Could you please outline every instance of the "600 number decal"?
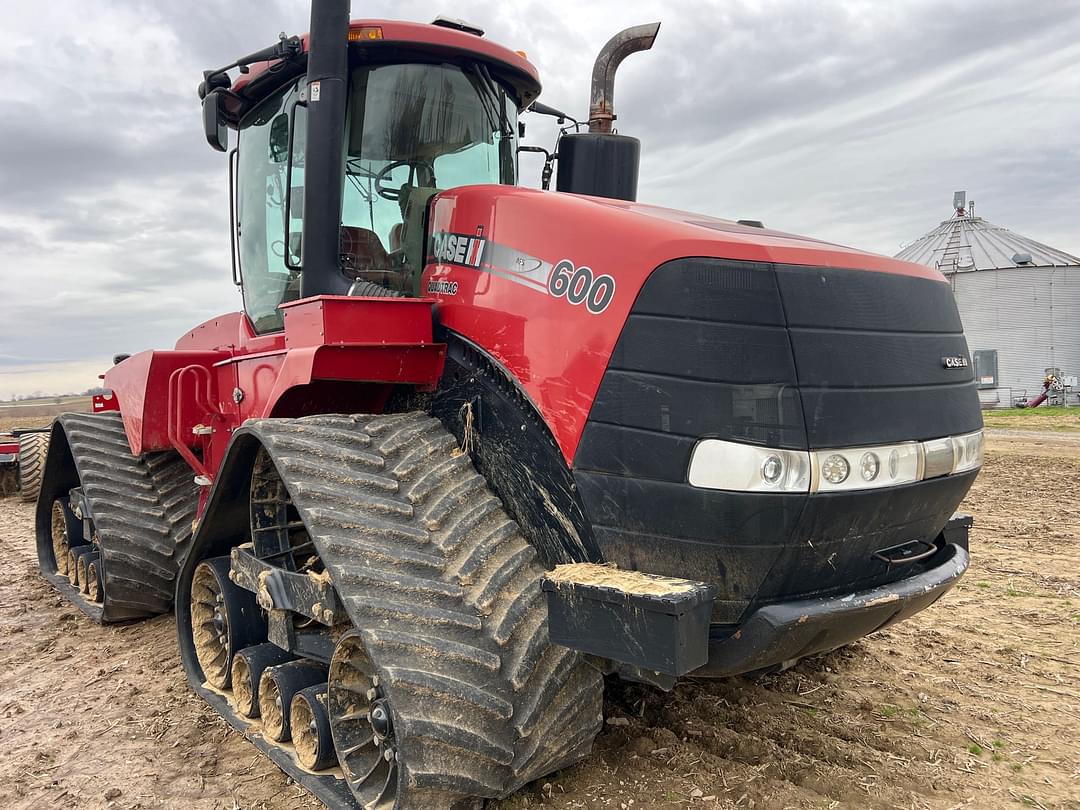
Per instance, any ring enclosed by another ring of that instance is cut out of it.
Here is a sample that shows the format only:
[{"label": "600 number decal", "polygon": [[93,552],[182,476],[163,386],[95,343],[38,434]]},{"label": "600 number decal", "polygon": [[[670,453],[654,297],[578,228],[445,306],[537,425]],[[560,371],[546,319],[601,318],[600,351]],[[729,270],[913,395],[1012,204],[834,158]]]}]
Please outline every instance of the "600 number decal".
[{"label": "600 number decal", "polygon": [[584,304],[591,313],[598,314],[604,311],[612,300],[615,290],[615,280],[609,275],[594,276],[593,271],[587,266],[576,267],[568,260],[561,260],[553,269],[548,282],[549,292],[555,297],[565,297],[573,305]]}]

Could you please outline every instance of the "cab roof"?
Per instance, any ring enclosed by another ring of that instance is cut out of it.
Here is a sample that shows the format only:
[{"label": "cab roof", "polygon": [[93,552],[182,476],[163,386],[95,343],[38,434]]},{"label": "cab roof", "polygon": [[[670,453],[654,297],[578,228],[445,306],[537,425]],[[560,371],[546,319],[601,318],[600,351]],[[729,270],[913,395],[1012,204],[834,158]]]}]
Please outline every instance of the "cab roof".
[{"label": "cab roof", "polygon": [[[538,71],[522,52],[515,51],[484,38],[479,34],[441,24],[427,24],[395,20],[362,19],[350,21],[349,34],[351,48],[361,48],[373,54],[385,53],[391,59],[394,49],[448,57],[468,57],[485,62],[493,76],[507,83],[517,95],[520,109],[527,107],[540,94],[541,86]],[[288,61],[277,60],[255,63],[233,83],[224,103],[229,124],[235,127],[244,114],[271,92],[306,72],[306,55],[309,45],[309,33],[301,36],[301,56]]]}]

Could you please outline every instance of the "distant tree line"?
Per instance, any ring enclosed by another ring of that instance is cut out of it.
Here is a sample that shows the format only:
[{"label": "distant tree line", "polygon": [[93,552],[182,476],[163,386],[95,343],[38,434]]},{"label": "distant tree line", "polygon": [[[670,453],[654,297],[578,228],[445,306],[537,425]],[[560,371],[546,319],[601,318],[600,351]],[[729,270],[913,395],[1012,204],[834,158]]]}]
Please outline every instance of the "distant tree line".
[{"label": "distant tree line", "polygon": [[47,394],[39,390],[26,394],[13,394],[9,399],[3,401],[14,402],[28,401],[46,399],[51,399],[58,403],[65,398],[83,396],[91,396],[105,393],[108,389],[101,386],[95,386],[81,392],[69,392],[57,394]]}]

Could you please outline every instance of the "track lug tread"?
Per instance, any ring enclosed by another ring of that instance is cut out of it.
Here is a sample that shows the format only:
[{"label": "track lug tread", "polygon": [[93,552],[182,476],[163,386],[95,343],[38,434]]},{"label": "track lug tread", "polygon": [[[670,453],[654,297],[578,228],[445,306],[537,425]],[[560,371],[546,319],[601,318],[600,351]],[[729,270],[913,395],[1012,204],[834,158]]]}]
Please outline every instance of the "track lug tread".
[{"label": "track lug tread", "polygon": [[451,658],[461,663],[474,666],[492,673],[499,671],[501,664],[499,656],[471,645],[461,643],[434,636],[412,632],[402,632],[379,628],[371,628],[362,632],[365,643],[368,647],[402,647],[420,651],[422,655],[442,659]]},{"label": "track lug tread", "polygon": [[65,414],[57,417],[53,436],[60,432],[71,453],[103,552],[105,601],[101,616],[103,621],[123,620],[160,614],[171,609],[176,574],[191,537],[198,495],[190,468],[175,451],[149,453],[136,458],[131,452],[121,415],[116,411],[99,414]]},{"label": "track lug tread", "polygon": [[[596,721],[602,694],[602,678],[578,653],[547,644],[546,606],[538,582],[543,569],[517,527],[441,423],[424,413],[258,420],[241,427],[262,442],[282,477],[345,607],[383,679],[403,733],[402,762],[411,802],[438,795],[437,807],[457,796],[500,797],[549,771],[586,756],[599,726]],[[360,452],[380,458],[369,467],[392,483],[377,494],[370,487],[349,487],[334,476],[336,466],[347,479]],[[532,731],[558,727],[562,739],[544,739]]]}]

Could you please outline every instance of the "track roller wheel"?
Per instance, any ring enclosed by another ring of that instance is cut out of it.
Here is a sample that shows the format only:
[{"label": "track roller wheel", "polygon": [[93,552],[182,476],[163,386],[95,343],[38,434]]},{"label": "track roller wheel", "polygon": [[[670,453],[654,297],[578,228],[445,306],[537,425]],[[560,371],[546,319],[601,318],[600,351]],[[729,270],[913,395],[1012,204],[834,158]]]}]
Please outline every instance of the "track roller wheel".
[{"label": "track roller wheel", "polygon": [[327,669],[323,664],[308,660],[298,660],[266,669],[261,676],[259,686],[259,705],[263,728],[267,736],[278,742],[287,742],[291,739],[290,708],[294,695],[307,687],[325,683],[327,679]]},{"label": "track roller wheel", "polygon": [[399,791],[398,744],[393,711],[373,664],[364,647],[359,633],[351,631],[339,641],[331,661],[328,684],[327,707],[333,740],[340,764],[351,789],[363,807],[394,808]]},{"label": "track roller wheel", "polygon": [[236,653],[233,659],[231,675],[234,701],[241,715],[251,720],[260,716],[259,699],[259,685],[263,672],[268,668],[295,660],[292,654],[272,643],[265,643],[243,649]]},{"label": "track roller wheel", "polygon": [[100,559],[100,554],[97,550],[89,553],[83,554],[78,558],[77,567],[78,587],[83,594],[89,594],[89,575],[88,571],[91,564],[96,564]]},{"label": "track roller wheel", "polygon": [[93,546],[87,545],[82,545],[72,549],[69,554],[69,561],[68,578],[71,585],[81,590],[80,563],[82,563],[81,573],[85,576],[86,565],[82,558],[97,553]]},{"label": "track roller wheel", "polygon": [[57,573],[62,576],[68,576],[69,557],[71,549],[68,531],[68,521],[64,504],[60,498],[53,501],[51,516],[51,527],[52,549]]},{"label": "track roller wheel", "polygon": [[92,602],[99,603],[103,602],[103,591],[100,554],[98,557],[87,566],[87,593]]},{"label": "track roller wheel", "polygon": [[290,709],[290,724],[292,731],[293,744],[298,758],[303,766],[314,771],[326,770],[337,762],[326,706],[327,694],[327,685],[323,683],[300,690],[293,696]]},{"label": "track roller wheel", "polygon": [[77,570],[78,554],[75,549],[70,549],[67,553],[67,558],[64,566],[65,570],[65,575],[68,579],[69,583],[73,586],[77,586]]},{"label": "track roller wheel", "polygon": [[266,623],[252,593],[236,586],[229,578],[231,564],[228,557],[218,557],[202,561],[195,570],[192,586],[191,619],[194,632],[196,654],[209,683],[221,690],[230,687],[233,659],[236,651],[266,637]]}]

